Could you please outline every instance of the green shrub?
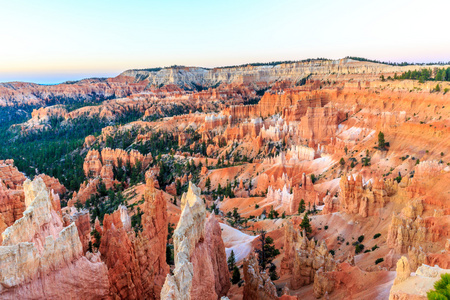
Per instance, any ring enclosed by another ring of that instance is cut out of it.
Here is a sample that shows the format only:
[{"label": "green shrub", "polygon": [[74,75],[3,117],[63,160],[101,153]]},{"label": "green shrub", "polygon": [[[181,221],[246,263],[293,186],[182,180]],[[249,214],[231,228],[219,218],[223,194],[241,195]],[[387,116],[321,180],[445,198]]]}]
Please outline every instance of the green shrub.
[{"label": "green shrub", "polygon": [[362,242],[364,239],[364,235],[362,235],[358,237],[358,242],[361,243],[362,243]]},{"label": "green shrub", "polygon": [[375,262],[375,264],[378,264],[384,261],[384,258],[378,258]]},{"label": "green shrub", "polygon": [[378,233],[374,235],[373,239],[376,239],[380,237],[381,235],[381,233]]},{"label": "green shrub", "polygon": [[362,244],[357,244],[355,247],[355,254],[357,254],[361,253],[364,249],[364,245]]},{"label": "green shrub", "polygon": [[435,290],[432,290],[427,293],[427,298],[430,300],[441,300],[450,299],[450,274],[446,273],[441,275],[441,280],[435,281],[434,286]]}]

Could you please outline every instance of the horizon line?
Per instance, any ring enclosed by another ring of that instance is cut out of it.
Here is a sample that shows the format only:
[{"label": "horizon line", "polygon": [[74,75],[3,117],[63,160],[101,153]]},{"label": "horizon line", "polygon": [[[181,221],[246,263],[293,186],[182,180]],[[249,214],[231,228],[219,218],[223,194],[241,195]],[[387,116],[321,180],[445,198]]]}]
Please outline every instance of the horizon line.
[{"label": "horizon line", "polygon": [[[450,61],[429,62],[427,63],[423,62],[391,61],[382,61],[375,59],[369,59],[364,57],[352,56],[346,56],[342,58],[333,59],[320,57],[296,60],[256,62],[232,65],[225,65],[212,67],[179,65],[175,64],[170,66],[158,67],[133,68],[125,69],[115,76],[91,76],[87,75],[79,79],[71,79],[60,81],[53,83],[39,83],[37,82],[24,80],[24,81],[19,80],[1,81],[0,84],[17,83],[27,83],[41,85],[55,85],[76,83],[80,81],[92,79],[105,80],[110,78],[114,78],[121,75],[123,73],[129,71],[139,71],[158,72],[164,69],[179,68],[199,68],[208,70],[234,68],[250,66],[273,66],[281,64],[289,64],[316,61],[336,61],[346,59],[351,59],[357,61],[367,62],[395,66],[400,66],[415,65],[419,66],[430,65],[450,65]],[[62,72],[47,72],[43,73],[21,73],[24,74],[29,74],[56,75]],[[106,74],[109,71],[105,71]]]}]

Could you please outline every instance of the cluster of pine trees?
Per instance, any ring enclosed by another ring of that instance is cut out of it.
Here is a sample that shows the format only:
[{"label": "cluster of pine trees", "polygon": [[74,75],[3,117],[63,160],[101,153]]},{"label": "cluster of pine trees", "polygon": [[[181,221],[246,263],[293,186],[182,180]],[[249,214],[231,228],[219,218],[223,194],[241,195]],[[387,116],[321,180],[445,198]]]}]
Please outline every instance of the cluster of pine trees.
[{"label": "cluster of pine trees", "polygon": [[398,77],[394,74],[394,79],[409,79],[418,80],[422,83],[426,81],[434,80],[435,81],[450,81],[450,67],[446,68],[444,68],[436,69],[433,73],[433,70],[428,68],[423,69],[419,70],[409,71],[405,72]]}]

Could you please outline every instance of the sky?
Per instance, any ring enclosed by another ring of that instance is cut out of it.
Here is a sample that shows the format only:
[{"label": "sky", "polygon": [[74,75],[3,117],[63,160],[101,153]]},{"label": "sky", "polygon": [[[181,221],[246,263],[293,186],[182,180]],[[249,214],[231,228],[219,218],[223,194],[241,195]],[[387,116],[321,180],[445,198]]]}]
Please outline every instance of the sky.
[{"label": "sky", "polygon": [[441,61],[450,61],[450,46],[448,12],[450,8],[450,0],[374,0],[370,1],[332,0],[231,0],[187,1],[165,0],[161,1],[143,0],[26,0],[0,0],[0,82],[15,81],[27,81],[48,84],[91,77],[113,77],[128,69],[158,67],[178,65],[212,67],[258,62],[293,60],[321,57],[336,59],[348,56],[357,56],[386,61],[430,62]]}]

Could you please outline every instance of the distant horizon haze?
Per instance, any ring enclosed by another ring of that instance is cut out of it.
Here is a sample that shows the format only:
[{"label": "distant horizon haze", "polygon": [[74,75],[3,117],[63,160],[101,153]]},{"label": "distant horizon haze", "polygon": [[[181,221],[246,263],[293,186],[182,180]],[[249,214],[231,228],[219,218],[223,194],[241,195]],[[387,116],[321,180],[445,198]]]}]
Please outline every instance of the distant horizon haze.
[{"label": "distant horizon haze", "polygon": [[[94,70],[70,72],[70,70],[66,72],[51,72],[13,73],[0,73],[0,83],[20,82],[33,83],[44,85],[52,85],[59,84],[70,81],[77,81],[92,78],[112,78],[117,76],[127,70],[136,69],[145,69],[170,67],[176,65],[190,67],[212,68],[219,67],[223,67],[256,63],[267,63],[281,61],[300,61],[306,59],[314,59],[319,57],[315,57],[313,58],[289,59],[284,59],[264,61],[252,61],[241,63],[235,63],[219,65],[196,65],[178,64],[146,66],[127,68],[119,70]],[[448,61],[444,60],[439,61],[435,60],[408,61],[404,60],[383,60],[374,58],[362,57],[368,59],[396,63],[408,62],[409,63],[429,63],[450,62],[450,58]],[[339,58],[328,58],[335,60],[345,58],[341,57]]]}]

